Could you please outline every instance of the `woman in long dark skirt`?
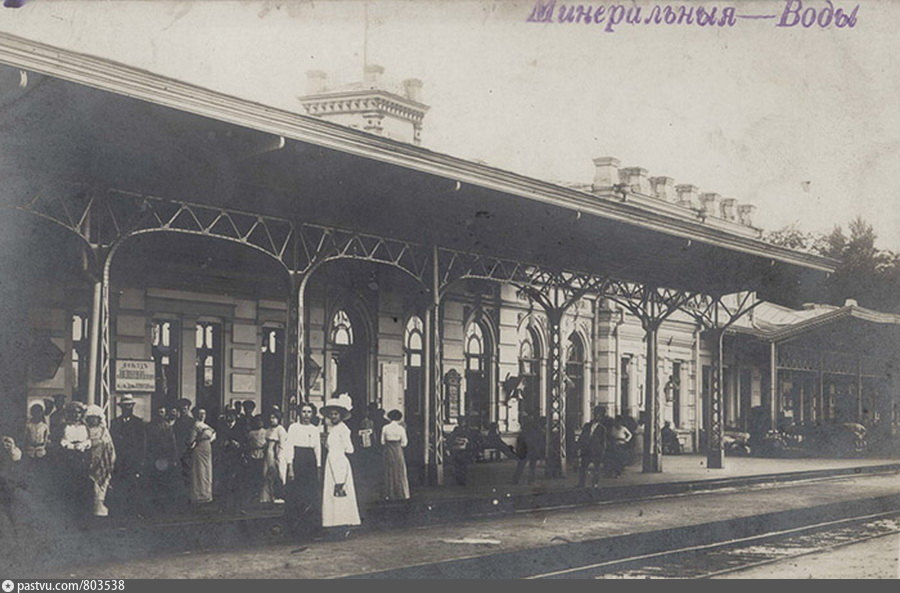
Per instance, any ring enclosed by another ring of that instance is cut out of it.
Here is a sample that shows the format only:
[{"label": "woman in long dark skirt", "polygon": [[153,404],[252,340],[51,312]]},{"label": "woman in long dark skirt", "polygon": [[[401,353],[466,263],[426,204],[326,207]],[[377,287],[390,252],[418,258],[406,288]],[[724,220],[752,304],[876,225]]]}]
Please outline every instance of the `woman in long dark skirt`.
[{"label": "woman in long dark skirt", "polygon": [[265,452],[267,447],[266,432],[261,415],[256,415],[251,418],[246,444],[246,456],[247,464],[245,470],[245,482],[248,492],[248,498],[243,502],[251,504],[259,503],[265,483]]},{"label": "woman in long dark skirt", "polygon": [[385,498],[389,500],[405,500],[411,497],[408,481],[406,462],[403,449],[407,446],[408,440],[405,428],[399,423],[403,416],[399,410],[391,410],[387,415],[390,423],[382,429],[381,439],[384,453],[384,480]]},{"label": "woman in long dark skirt", "polygon": [[284,451],[288,464],[288,475],[285,498],[285,514],[289,527],[295,535],[307,535],[319,529],[321,512],[321,485],[319,477],[322,456],[321,447],[321,427],[311,424],[316,412],[312,404],[304,403],[300,405],[298,420],[289,427]]}]

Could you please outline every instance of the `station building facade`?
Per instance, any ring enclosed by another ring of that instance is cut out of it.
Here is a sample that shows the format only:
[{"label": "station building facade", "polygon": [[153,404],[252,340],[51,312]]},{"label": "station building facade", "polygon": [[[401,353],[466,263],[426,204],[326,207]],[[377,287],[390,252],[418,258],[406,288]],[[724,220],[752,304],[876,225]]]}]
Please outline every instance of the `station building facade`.
[{"label": "station building facade", "polygon": [[[674,425],[686,450],[697,450],[709,425],[713,392],[720,394],[724,427],[747,428],[752,408],[763,408],[773,420],[799,409],[826,417],[826,404],[799,403],[797,394],[811,389],[780,368],[770,352],[774,334],[804,317],[782,324],[759,320],[791,310],[761,304],[746,291],[732,301],[753,302],[724,336],[724,373],[718,386],[716,341],[696,315],[681,309],[658,319],[655,338],[656,374],[648,374],[648,323],[618,299],[581,290],[553,318],[515,274],[494,273],[509,262],[497,256],[488,267],[447,282],[437,305],[426,277],[414,277],[415,265],[397,266],[406,253],[375,257],[378,250],[391,247],[363,233],[344,242],[342,256],[329,258],[303,278],[298,307],[298,282],[270,256],[283,257],[289,237],[278,239],[265,201],[258,207],[237,195],[225,210],[209,213],[210,204],[173,206],[167,219],[154,209],[159,228],[133,237],[105,253],[106,271],[101,289],[88,257],[65,241],[54,244],[57,252],[72,250],[23,286],[29,360],[23,369],[24,405],[63,393],[82,401],[96,401],[106,375],[111,415],[115,398],[126,392],[137,398],[136,414],[148,419],[155,409],[184,397],[216,414],[232,402],[253,400],[259,409],[289,408],[301,398],[320,405],[333,393],[350,393],[358,419],[367,407],[403,410],[411,438],[410,461],[420,464],[436,451],[435,433],[448,430],[462,418],[483,431],[493,424],[512,441],[526,419],[561,415],[568,447],[595,405],[635,417],[648,408],[647,377],[656,376],[659,421]],[[593,183],[552,186],[552,191],[570,191],[626,209],[629,216],[673,221],[673,236],[698,223],[722,237],[763,250],[752,222],[753,207],[632,167],[623,169],[615,158],[597,158]],[[365,82],[330,95],[319,74],[310,77],[318,88],[300,102],[309,113],[372,133],[412,134],[388,146],[384,162],[420,143],[425,106],[420,100],[421,82],[407,79],[398,93],[379,88],[382,70],[368,68]],[[285,138],[276,136],[247,157],[273,159],[252,166],[256,191],[275,166],[282,175]],[[897,383],[887,362],[866,378],[867,392],[895,402]],[[466,234],[496,231],[470,228],[479,224],[479,213],[455,230],[462,245],[455,253],[471,253],[478,240],[466,245]],[[827,270],[831,263],[780,251],[776,255],[818,270]],[[18,201],[14,215],[53,218],[49,213]],[[577,256],[562,249],[557,261],[587,260],[591,245],[583,245]],[[225,141],[244,132],[217,129],[203,137]],[[226,184],[233,173],[221,168],[213,181]],[[831,386],[832,402],[851,391]],[[667,264],[662,261],[645,267],[655,274]],[[255,237],[269,232],[266,250]],[[464,164],[457,172],[459,180],[469,174]],[[760,269],[775,266],[764,257]]]}]

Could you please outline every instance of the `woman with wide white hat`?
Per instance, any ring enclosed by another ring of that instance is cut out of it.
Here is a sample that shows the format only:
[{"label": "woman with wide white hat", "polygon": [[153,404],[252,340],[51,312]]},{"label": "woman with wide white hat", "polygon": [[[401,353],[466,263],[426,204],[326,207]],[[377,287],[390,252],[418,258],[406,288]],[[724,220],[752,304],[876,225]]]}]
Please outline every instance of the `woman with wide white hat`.
[{"label": "woman with wide white hat", "polygon": [[351,416],[352,400],[348,394],[344,393],[331,398],[322,409],[327,433],[326,443],[327,453],[324,470],[322,508],[323,527],[352,526],[361,524],[358,508],[351,465],[346,455],[354,453],[350,429],[343,422]]},{"label": "woman with wide white hat", "polygon": [[104,423],[104,412],[100,406],[94,404],[87,406],[85,414],[85,422],[90,443],[89,452],[88,475],[93,486],[93,515],[99,517],[108,517],[108,509],[105,503],[106,496],[116,459],[116,454],[114,444],[109,432]]}]

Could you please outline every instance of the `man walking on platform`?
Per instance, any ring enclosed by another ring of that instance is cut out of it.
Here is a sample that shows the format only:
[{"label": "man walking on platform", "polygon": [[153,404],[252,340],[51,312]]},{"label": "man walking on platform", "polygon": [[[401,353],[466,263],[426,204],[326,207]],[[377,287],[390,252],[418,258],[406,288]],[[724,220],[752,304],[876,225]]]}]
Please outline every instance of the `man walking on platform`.
[{"label": "man walking on platform", "polygon": [[591,422],[585,424],[576,444],[580,455],[580,463],[578,488],[585,488],[587,468],[592,465],[592,486],[598,486],[602,463],[606,454],[607,442],[607,432],[604,422],[606,410],[602,405],[594,408]]}]

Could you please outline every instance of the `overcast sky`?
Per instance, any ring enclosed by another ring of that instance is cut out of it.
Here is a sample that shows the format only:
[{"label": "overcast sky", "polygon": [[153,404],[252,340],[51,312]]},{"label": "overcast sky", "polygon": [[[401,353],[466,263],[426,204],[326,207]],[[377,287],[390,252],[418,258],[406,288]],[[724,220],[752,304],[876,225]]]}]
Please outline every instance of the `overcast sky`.
[{"label": "overcast sky", "polygon": [[[860,214],[874,224],[882,247],[900,251],[900,67],[900,2],[863,2],[855,29],[777,28],[772,20],[741,20],[732,28],[654,25],[620,26],[611,34],[598,25],[525,22],[534,2],[394,1],[333,1],[225,1],[33,0],[18,10],[0,9],[0,30],[65,48],[105,57],[244,98],[298,111],[307,69],[322,69],[338,82],[360,80],[365,45],[369,61],[386,67],[386,79],[422,78],[424,101],[433,107],[425,119],[424,146],[543,179],[590,182],[593,156],[616,156],[624,166],[641,166],[656,174],[758,205],[757,224],[771,230],[795,222],[807,231],[827,230]],[[739,14],[781,14],[785,2],[721,1],[718,6],[737,6]],[[638,2],[644,11],[663,2]],[[836,6],[851,9],[854,4],[832,0]],[[825,1],[804,2],[821,9]]]}]

